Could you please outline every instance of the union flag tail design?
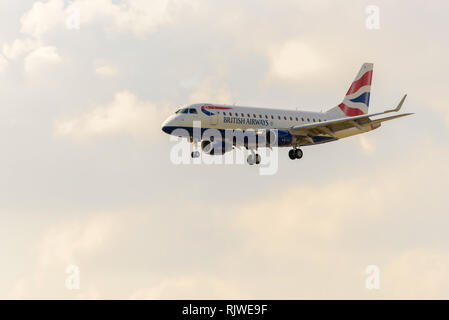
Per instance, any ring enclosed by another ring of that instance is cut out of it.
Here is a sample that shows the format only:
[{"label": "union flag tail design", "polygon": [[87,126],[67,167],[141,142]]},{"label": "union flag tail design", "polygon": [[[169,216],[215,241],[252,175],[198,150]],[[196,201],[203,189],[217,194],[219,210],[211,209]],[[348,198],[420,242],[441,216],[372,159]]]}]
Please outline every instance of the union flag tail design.
[{"label": "union flag tail design", "polygon": [[355,79],[352,83],[345,96],[342,102],[336,107],[329,110],[328,113],[333,113],[336,117],[346,116],[350,117],[355,116],[366,114],[368,113],[369,102],[373,71],[373,63],[364,63],[358,73]]}]

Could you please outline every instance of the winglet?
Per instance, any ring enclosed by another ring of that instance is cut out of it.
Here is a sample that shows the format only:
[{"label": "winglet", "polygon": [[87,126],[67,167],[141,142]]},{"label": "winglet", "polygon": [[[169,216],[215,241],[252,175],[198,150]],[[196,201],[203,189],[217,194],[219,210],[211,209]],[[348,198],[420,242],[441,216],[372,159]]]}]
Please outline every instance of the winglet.
[{"label": "winglet", "polygon": [[405,94],[395,109],[388,110],[383,113],[395,112],[398,112],[401,108],[407,96],[407,94]]}]

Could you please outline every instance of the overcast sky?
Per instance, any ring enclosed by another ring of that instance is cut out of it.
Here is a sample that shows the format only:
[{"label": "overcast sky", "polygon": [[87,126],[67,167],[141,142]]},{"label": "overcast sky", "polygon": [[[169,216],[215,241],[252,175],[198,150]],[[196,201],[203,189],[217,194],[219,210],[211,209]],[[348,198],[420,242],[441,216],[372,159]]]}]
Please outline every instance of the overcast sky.
[{"label": "overcast sky", "polygon": [[[447,102],[449,59],[447,1],[322,1],[90,0],[0,1],[0,232],[1,267],[0,298],[225,298],[449,298],[449,208],[447,197],[449,186],[449,108]],[[373,132],[324,145],[304,148],[303,160],[289,161],[286,149],[280,150],[278,173],[262,177],[255,165],[174,165],[170,160],[170,150],[174,144],[160,129],[161,122],[182,105],[196,101],[323,111],[339,104],[363,62],[374,62],[370,112],[380,112],[397,104],[404,92],[409,94],[402,110],[417,114],[386,123]],[[365,286],[367,265],[377,265],[380,270],[380,290],[368,290]],[[80,267],[80,290],[66,289],[66,267],[72,265]],[[379,28],[367,28],[369,5],[379,8]]]}]

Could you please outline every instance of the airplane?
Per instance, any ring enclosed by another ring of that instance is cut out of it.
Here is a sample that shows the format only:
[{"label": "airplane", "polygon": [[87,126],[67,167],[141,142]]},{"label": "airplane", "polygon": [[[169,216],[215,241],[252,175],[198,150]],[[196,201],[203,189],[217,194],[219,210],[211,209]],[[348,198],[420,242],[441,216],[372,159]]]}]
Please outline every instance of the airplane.
[{"label": "airplane", "polygon": [[[261,157],[257,152],[258,147],[287,147],[291,148],[288,154],[291,160],[303,158],[303,152],[300,147],[332,142],[344,138],[371,131],[380,127],[382,122],[414,114],[410,113],[397,114],[379,118],[379,116],[400,111],[407,95],[403,96],[396,108],[377,113],[369,114],[368,112],[373,71],[373,63],[364,63],[360,69],[341,103],[325,112],[300,111],[268,108],[262,108],[206,103],[196,103],[181,108],[166,119],[162,125],[162,131],[168,134],[187,137],[194,146],[199,144],[203,152],[210,155],[221,155],[237,147],[243,147],[251,151],[247,158],[248,164],[252,165],[261,163]],[[225,131],[243,132],[245,136],[243,141],[235,138],[227,139]],[[219,138],[213,136],[205,137],[205,131],[214,129],[222,134]],[[198,120],[201,124],[201,135],[195,138],[194,122]],[[200,157],[200,151],[192,151],[191,158]],[[180,130],[185,133],[180,135]]]}]

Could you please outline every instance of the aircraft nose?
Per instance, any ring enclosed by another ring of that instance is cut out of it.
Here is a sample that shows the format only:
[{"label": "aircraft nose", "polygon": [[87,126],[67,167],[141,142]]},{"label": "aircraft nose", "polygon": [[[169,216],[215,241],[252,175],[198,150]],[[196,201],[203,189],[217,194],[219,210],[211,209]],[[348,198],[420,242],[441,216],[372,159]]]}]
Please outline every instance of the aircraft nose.
[{"label": "aircraft nose", "polygon": [[172,128],[171,127],[170,118],[169,118],[165,120],[162,125],[161,128],[162,131],[168,134],[170,134],[172,130],[171,130]]},{"label": "aircraft nose", "polygon": [[163,132],[168,134],[172,134],[174,130],[178,127],[179,121],[179,117],[176,116],[178,115],[170,115],[162,124],[161,129]]},{"label": "aircraft nose", "polygon": [[168,134],[170,134],[170,132],[171,132],[169,127],[166,125],[162,125],[161,130],[162,128],[162,131]]}]

